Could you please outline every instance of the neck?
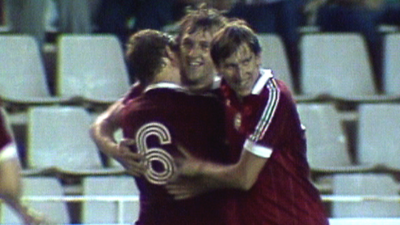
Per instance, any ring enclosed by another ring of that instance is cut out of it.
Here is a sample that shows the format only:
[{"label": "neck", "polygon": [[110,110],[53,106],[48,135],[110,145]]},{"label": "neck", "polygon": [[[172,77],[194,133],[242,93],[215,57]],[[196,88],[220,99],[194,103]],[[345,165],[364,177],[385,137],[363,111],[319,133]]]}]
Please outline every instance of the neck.
[{"label": "neck", "polygon": [[212,85],[214,84],[210,83],[212,84],[207,84],[199,83],[197,84],[185,84],[185,85],[191,92],[196,93],[202,93],[210,91],[212,89]]},{"label": "neck", "polygon": [[170,67],[166,66],[168,67],[163,68],[155,77],[153,81],[151,83],[153,84],[162,82],[166,82],[180,84],[179,77],[180,77],[179,70],[174,68],[175,67]]}]

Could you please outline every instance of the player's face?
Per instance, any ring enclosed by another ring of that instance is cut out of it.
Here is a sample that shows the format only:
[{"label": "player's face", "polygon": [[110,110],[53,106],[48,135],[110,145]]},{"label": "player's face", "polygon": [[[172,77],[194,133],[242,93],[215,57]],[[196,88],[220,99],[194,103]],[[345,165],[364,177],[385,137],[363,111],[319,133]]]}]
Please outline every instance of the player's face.
[{"label": "player's face", "polygon": [[248,45],[245,43],[238,47],[237,51],[232,54],[232,55],[221,62],[218,68],[218,72],[221,74],[228,84],[236,93],[239,97],[243,97],[251,94],[252,89],[255,83],[259,76],[260,57],[254,54]]},{"label": "player's face", "polygon": [[215,69],[211,58],[210,51],[210,45],[212,38],[212,33],[205,30],[200,29],[195,32],[191,34],[187,33],[183,35],[180,44],[180,50],[182,81],[185,85],[202,85],[206,86],[211,85],[214,79]]}]

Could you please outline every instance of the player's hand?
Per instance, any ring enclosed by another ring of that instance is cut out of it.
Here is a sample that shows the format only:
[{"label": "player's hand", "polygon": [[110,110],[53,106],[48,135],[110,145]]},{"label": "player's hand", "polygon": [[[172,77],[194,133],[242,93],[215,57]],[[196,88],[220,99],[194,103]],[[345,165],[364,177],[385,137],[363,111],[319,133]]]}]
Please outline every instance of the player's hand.
[{"label": "player's hand", "polygon": [[177,200],[182,200],[192,198],[202,194],[210,190],[208,187],[207,183],[203,178],[199,177],[194,178],[194,177],[190,178],[184,177],[180,177],[167,183],[166,188],[168,193],[172,195],[173,195],[174,199]]},{"label": "player's hand", "polygon": [[146,169],[142,162],[143,156],[142,154],[133,152],[131,148],[135,148],[135,140],[131,139],[124,139],[118,143],[118,154],[114,155],[113,158],[114,158],[125,168],[127,173],[133,176],[138,177],[142,176],[145,172]]},{"label": "player's hand", "polygon": [[56,224],[54,223],[49,221],[43,214],[36,211],[31,208],[28,208],[24,206],[22,212],[20,213],[23,219],[24,223],[24,225],[45,225]]},{"label": "player's hand", "polygon": [[200,175],[199,173],[202,162],[191,154],[189,150],[179,143],[176,146],[178,150],[183,156],[184,157],[175,158],[175,163],[177,167],[177,170],[173,179],[173,180],[178,178],[181,177],[195,177]]}]

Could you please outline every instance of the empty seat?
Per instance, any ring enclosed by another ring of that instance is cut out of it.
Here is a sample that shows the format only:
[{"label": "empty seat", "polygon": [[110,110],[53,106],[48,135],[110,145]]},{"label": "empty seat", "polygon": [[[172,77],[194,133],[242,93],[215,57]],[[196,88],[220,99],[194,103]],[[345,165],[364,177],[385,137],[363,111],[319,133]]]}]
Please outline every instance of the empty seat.
[{"label": "empty seat", "polygon": [[371,199],[371,196],[384,197],[398,197],[399,185],[389,174],[336,174],[333,178],[333,194],[341,196],[355,196],[366,197],[362,201],[354,202],[349,201],[347,202],[333,202],[332,209],[332,217],[351,217],[355,218],[362,217],[400,217],[400,203],[397,201],[391,201]]},{"label": "empty seat", "polygon": [[372,101],[384,99],[386,97],[377,95],[377,91],[372,68],[369,58],[367,47],[364,39],[359,34],[345,33],[324,33],[322,34],[308,34],[303,36],[300,42],[301,60],[301,88],[304,95],[315,97],[322,95],[327,95],[339,100],[356,101]]},{"label": "empty seat", "polygon": [[294,92],[294,84],[292,74],[290,69],[288,57],[287,56],[285,47],[283,42],[279,36],[275,34],[258,34],[258,38],[260,42],[262,49],[262,65],[263,67],[272,69],[276,78],[283,80],[288,86]]},{"label": "empty seat", "polygon": [[306,127],[307,147],[307,155],[310,166],[313,171],[320,172],[347,172],[366,171],[372,169],[374,166],[366,165],[355,165],[352,161],[350,154],[347,137],[342,126],[342,119],[339,113],[333,104],[327,103],[315,104],[309,104],[301,103],[297,107],[302,124]]},{"label": "empty seat", "polygon": [[51,104],[66,101],[66,99],[51,96],[50,93],[42,60],[38,45],[33,37],[20,35],[0,35],[0,96],[4,102],[12,104],[26,105],[35,104]]},{"label": "empty seat", "polygon": [[125,201],[121,202],[123,208],[118,209],[118,205],[116,201],[96,201],[90,200],[83,202],[82,209],[82,223],[86,224],[99,223],[105,223],[109,224],[116,223],[123,223],[125,224],[132,223],[137,220],[139,212],[139,202],[138,198],[139,192],[134,181],[134,178],[129,176],[104,176],[106,177],[97,176],[95,177],[87,177],[83,179],[83,194],[88,197],[101,197],[105,196],[121,198],[122,201],[124,197],[135,198],[135,201]]},{"label": "empty seat", "polygon": [[384,40],[384,49],[383,72],[383,88],[386,95],[395,95],[399,96],[400,94],[400,50],[399,52],[400,46],[400,34],[395,33],[393,34],[389,34],[385,35]]},{"label": "empty seat", "polygon": [[[34,201],[29,198],[36,197],[44,197],[48,196],[61,197],[64,195],[63,188],[60,182],[56,178],[46,177],[27,177],[22,179],[23,191],[23,198],[27,205],[41,215],[48,219],[51,224],[70,224],[70,217],[66,202],[41,199]],[[23,224],[22,221],[14,211],[9,207],[2,203],[2,217],[1,224]]]},{"label": "empty seat", "polygon": [[56,92],[61,96],[75,97],[79,97],[90,103],[111,103],[123,96],[129,87],[129,78],[126,66],[124,61],[122,49],[119,41],[114,35],[62,35],[58,40],[57,44],[58,48],[57,75],[57,88]]},{"label": "empty seat", "polygon": [[361,104],[358,109],[360,114],[358,127],[357,152],[359,162],[366,163],[379,164],[389,169],[400,170],[400,140],[398,136],[400,133],[400,104]]},{"label": "empty seat", "polygon": [[400,219],[398,218],[330,218],[329,220],[329,224],[332,225],[355,225],[359,224],[366,225],[396,225],[400,224]]},{"label": "empty seat", "polygon": [[54,169],[59,172],[82,175],[89,174],[98,173],[119,172],[114,170],[107,170],[103,167],[100,155],[94,143],[91,139],[88,131],[92,120],[88,112],[85,111],[84,108],[71,106],[57,106],[52,107],[33,107],[29,109],[28,116],[27,160],[28,168],[41,171],[45,170]]}]

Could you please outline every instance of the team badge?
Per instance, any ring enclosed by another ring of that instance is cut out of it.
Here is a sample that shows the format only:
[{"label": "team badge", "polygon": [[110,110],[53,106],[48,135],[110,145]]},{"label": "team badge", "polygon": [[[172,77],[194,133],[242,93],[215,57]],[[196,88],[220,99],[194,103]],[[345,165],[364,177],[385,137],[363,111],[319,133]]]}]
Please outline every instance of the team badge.
[{"label": "team badge", "polygon": [[239,130],[241,126],[242,118],[242,117],[240,113],[237,113],[234,118],[234,126],[236,130]]}]

